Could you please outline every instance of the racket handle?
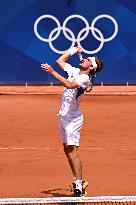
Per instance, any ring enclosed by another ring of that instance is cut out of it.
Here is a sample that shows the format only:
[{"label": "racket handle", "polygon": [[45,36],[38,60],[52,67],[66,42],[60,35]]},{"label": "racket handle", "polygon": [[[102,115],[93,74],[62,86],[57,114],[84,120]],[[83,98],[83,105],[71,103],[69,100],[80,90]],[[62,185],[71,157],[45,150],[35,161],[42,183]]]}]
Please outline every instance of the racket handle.
[{"label": "racket handle", "polygon": [[82,54],[80,52],[78,55],[80,61],[84,60],[83,59]]}]

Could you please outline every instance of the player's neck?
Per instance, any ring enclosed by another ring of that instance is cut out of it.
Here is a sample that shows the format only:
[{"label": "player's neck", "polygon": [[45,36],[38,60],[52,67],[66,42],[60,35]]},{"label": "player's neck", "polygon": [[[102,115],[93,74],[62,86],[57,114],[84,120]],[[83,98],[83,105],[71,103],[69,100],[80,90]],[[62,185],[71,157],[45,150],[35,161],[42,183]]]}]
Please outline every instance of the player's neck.
[{"label": "player's neck", "polygon": [[79,75],[82,74],[87,74],[88,76],[89,73],[89,71],[81,70],[80,70]]}]

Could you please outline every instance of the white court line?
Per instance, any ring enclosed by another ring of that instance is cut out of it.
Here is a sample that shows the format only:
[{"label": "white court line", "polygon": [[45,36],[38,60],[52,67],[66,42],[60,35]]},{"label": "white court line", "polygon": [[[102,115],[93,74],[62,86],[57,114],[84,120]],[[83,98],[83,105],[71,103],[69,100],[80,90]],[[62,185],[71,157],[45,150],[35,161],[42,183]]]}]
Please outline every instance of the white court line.
[{"label": "white court line", "polygon": [[[0,147],[0,150],[50,150],[48,151],[53,150],[63,150],[63,148],[61,147]],[[80,150],[103,150],[101,151],[105,150],[109,150],[122,151],[130,151],[128,150],[132,151],[136,151],[136,148],[130,148],[132,147],[128,148],[120,148],[104,147],[81,147]]]}]

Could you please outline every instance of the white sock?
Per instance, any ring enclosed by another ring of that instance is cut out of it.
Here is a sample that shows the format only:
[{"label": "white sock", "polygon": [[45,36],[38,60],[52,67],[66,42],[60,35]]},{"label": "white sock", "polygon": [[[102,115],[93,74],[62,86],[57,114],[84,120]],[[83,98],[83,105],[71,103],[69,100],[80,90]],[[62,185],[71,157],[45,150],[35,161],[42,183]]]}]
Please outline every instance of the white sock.
[{"label": "white sock", "polygon": [[82,193],[82,180],[77,180],[75,181],[76,187],[76,189],[79,189]]},{"label": "white sock", "polygon": [[76,177],[74,177],[74,184],[76,181]]}]

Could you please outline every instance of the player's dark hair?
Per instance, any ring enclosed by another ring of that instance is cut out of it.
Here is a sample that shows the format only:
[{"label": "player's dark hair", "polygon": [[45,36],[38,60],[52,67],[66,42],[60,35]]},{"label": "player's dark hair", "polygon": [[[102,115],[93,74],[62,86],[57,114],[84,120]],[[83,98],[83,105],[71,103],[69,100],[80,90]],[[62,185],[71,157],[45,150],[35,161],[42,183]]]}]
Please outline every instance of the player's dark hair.
[{"label": "player's dark hair", "polygon": [[90,82],[87,88],[86,87],[86,92],[90,92],[93,88],[93,84],[95,75],[89,75],[90,81]]},{"label": "player's dark hair", "polygon": [[95,57],[95,59],[97,66],[95,73],[100,72],[102,71],[104,67],[104,63],[97,57]]},{"label": "player's dark hair", "polygon": [[95,57],[96,65],[97,63],[97,68],[92,71],[92,69],[89,74],[90,79],[90,83],[86,90],[86,92],[90,92],[93,88],[94,81],[94,77],[97,75],[95,74],[102,71],[104,67],[104,63],[97,57]]}]

